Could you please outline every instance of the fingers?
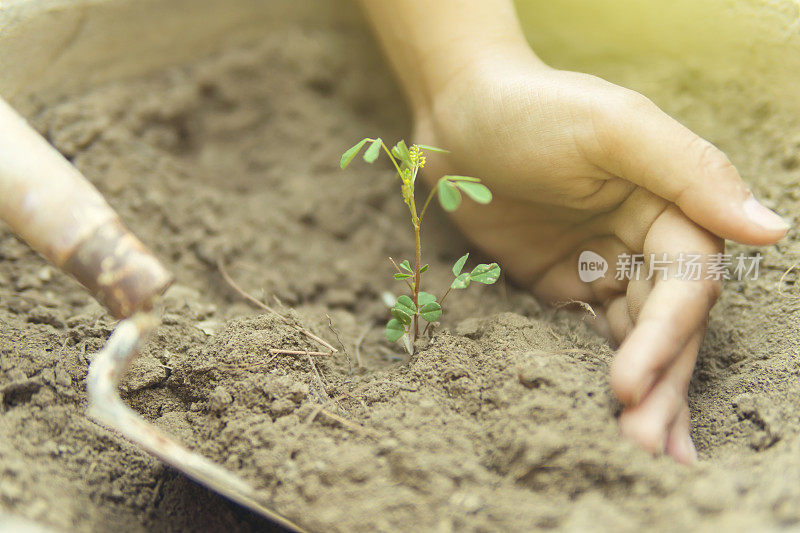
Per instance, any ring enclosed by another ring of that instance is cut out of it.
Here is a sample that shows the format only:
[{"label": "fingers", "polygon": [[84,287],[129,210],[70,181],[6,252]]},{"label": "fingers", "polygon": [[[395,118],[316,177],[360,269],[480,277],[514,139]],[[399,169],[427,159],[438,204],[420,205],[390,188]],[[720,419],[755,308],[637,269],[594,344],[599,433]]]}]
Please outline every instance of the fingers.
[{"label": "fingers", "polygon": [[607,315],[609,326],[617,343],[620,343],[629,336],[641,312],[643,305],[652,289],[653,281],[642,279],[638,279],[629,281],[626,293],[619,294],[606,301]]},{"label": "fingers", "polygon": [[789,226],[779,216],[756,201],[725,154],[664,113],[648,99],[637,93],[613,86],[602,97],[595,100],[591,111],[594,124],[595,148],[587,152],[588,157],[602,169],[629,180],[676,204],[693,221],[720,237],[748,244],[761,245],[775,242],[784,236]]},{"label": "fingers", "polygon": [[691,462],[693,458],[693,445],[689,446],[689,425],[687,399],[688,386],[695,364],[697,351],[702,340],[704,331],[698,331],[684,347],[674,363],[651,388],[641,402],[624,410],[619,421],[621,433],[652,453],[656,454],[666,451],[682,462]]},{"label": "fingers", "polygon": [[609,301],[606,305],[606,316],[610,332],[614,340],[618,343],[622,342],[627,336],[633,328],[633,321],[629,313],[626,295],[622,294]]},{"label": "fingers", "polygon": [[574,250],[549,268],[534,285],[533,290],[541,298],[551,303],[557,304],[569,300],[578,300],[586,302],[603,302],[615,295],[624,291],[627,281],[615,279],[614,266],[619,255],[629,251],[616,237],[602,237],[584,241],[576,245]]},{"label": "fingers", "polygon": [[679,462],[686,464],[690,464],[697,461],[697,451],[691,438],[690,431],[691,422],[688,404],[684,401],[681,411],[669,431],[667,438],[665,451],[669,455],[673,457]]},{"label": "fingers", "polygon": [[[720,289],[719,281],[704,279],[705,273],[697,280],[676,278],[673,271],[666,279],[657,279],[648,295],[646,286],[636,286],[632,281],[628,291],[629,301],[629,312],[635,326],[622,344],[612,365],[610,379],[612,388],[620,400],[627,405],[634,405],[640,402],[648,391],[696,335],[698,331],[704,330],[708,314],[715,302]],[[645,253],[658,256],[665,254],[674,258],[681,250],[689,249],[708,254],[719,251],[722,245],[719,241],[684,217],[675,207],[668,207],[653,224],[645,242]],[[637,309],[646,298],[637,318]],[[672,262],[669,268],[676,266]]]},{"label": "fingers", "polygon": [[630,316],[634,323],[638,322],[642,310],[653,288],[654,284],[653,280],[641,279],[635,279],[630,281],[627,288],[626,297],[627,308]]},{"label": "fingers", "polygon": [[673,361],[694,334],[705,326],[708,313],[717,295],[702,282],[672,280],[656,284],[648,299],[634,328],[622,344],[612,365],[611,384],[620,401],[626,404],[637,404],[659,376],[663,369]]},{"label": "fingers", "polygon": [[602,222],[607,229],[612,232],[631,250],[641,252],[644,248],[644,242],[653,223],[664,211],[671,204],[662,198],[643,187],[636,187],[617,209],[604,218]]}]

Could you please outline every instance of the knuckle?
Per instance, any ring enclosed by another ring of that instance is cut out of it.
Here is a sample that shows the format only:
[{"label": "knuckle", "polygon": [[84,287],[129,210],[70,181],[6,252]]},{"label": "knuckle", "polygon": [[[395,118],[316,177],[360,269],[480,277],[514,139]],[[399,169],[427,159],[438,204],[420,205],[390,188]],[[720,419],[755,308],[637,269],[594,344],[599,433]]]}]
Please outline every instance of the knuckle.
[{"label": "knuckle", "polygon": [[649,98],[638,92],[628,89],[624,89],[620,91],[618,98],[620,106],[629,111],[649,111],[656,107],[656,106]]},{"label": "knuckle", "polygon": [[610,123],[618,123],[623,126],[625,117],[630,117],[632,113],[636,114],[652,110],[657,107],[650,99],[638,92],[625,88],[614,86],[613,89],[607,90],[603,96],[594,100],[594,112],[601,122]]},{"label": "knuckle", "polygon": [[702,177],[707,178],[718,174],[725,173],[736,172],[735,167],[727,156],[720,150],[710,142],[699,137],[693,137],[689,144],[689,153],[693,154],[697,167],[700,169]]},{"label": "knuckle", "polygon": [[586,137],[592,141],[584,144],[593,147],[599,161],[610,161],[617,157],[621,152],[628,134],[627,121],[631,115],[638,115],[652,112],[653,108],[657,108],[651,100],[640,93],[632,90],[616,86],[610,86],[598,92],[595,98],[588,100],[588,106],[584,111],[590,118],[589,122],[590,127],[586,129]]},{"label": "knuckle", "polygon": [[722,286],[723,284],[721,280],[708,280],[702,284],[705,290],[705,296],[708,303],[708,307],[711,308],[715,303],[719,297],[722,291]]},{"label": "knuckle", "polygon": [[704,279],[700,281],[688,280],[683,283],[692,284],[687,286],[694,289],[694,291],[689,293],[692,301],[704,302],[706,310],[710,310],[716,302],[721,293],[723,284],[722,280],[712,279]]}]

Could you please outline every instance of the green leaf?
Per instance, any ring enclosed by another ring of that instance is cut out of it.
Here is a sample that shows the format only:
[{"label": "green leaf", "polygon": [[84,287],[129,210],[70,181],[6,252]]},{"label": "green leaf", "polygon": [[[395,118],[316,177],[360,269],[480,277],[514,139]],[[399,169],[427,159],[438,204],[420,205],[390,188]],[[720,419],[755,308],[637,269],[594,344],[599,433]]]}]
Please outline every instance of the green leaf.
[{"label": "green leaf", "polygon": [[385,330],[385,337],[391,342],[396,342],[405,334],[405,330],[402,324],[396,319],[392,319],[388,321]]},{"label": "green leaf", "polygon": [[442,309],[439,303],[435,302],[430,302],[420,307],[420,316],[428,322],[433,322],[437,320],[441,317],[442,313]]},{"label": "green leaf", "polygon": [[412,315],[417,312],[417,307],[418,306],[414,305],[414,300],[405,295],[398,297],[394,305],[395,309],[401,309],[410,315]]},{"label": "green leaf", "polygon": [[428,303],[435,302],[437,298],[433,294],[426,292],[420,291],[418,295],[418,305],[421,307]]},{"label": "green leaf", "polygon": [[378,138],[372,142],[368,148],[365,152],[363,156],[364,161],[368,163],[373,163],[377,158],[380,152],[382,144],[382,139]]},{"label": "green leaf", "polygon": [[341,169],[345,169],[355,157],[361,149],[366,143],[370,138],[365,138],[349,149],[343,154],[341,158],[340,165]]},{"label": "green leaf", "polygon": [[452,266],[452,271],[454,276],[459,276],[469,256],[469,252],[457,260],[453,267]]},{"label": "green leaf", "polygon": [[418,306],[414,305],[414,301],[408,296],[404,294],[397,297],[397,303],[404,305],[409,308],[413,311],[417,311],[417,307]]},{"label": "green leaf", "polygon": [[437,184],[439,200],[443,208],[447,211],[455,211],[461,203],[461,195],[457,187],[445,179],[443,177]]},{"label": "green leaf", "polygon": [[499,278],[501,270],[497,263],[492,263],[490,264],[481,264],[475,267],[469,275],[472,281],[473,281],[485,284],[494,284]]},{"label": "green leaf", "polygon": [[407,146],[403,140],[400,140],[391,150],[392,154],[403,163],[406,167],[411,168],[412,166]]},{"label": "green leaf", "polygon": [[424,264],[420,269],[420,273],[422,273],[426,271],[430,268],[430,265],[428,264]]},{"label": "green leaf", "polygon": [[471,281],[469,273],[463,273],[458,275],[451,285],[451,289],[464,289],[469,286]]},{"label": "green leaf", "polygon": [[391,310],[392,315],[397,319],[407,325],[411,323],[412,317],[416,314],[417,308],[412,299],[406,295],[402,295],[397,298],[394,306]]},{"label": "green leaf", "polygon": [[417,144],[417,147],[422,150],[433,152],[442,153],[450,153],[450,151],[445,149],[440,148],[428,145],[421,144]]},{"label": "green leaf", "polygon": [[480,179],[468,176],[452,175],[446,175],[442,178],[454,182],[476,182],[474,183],[480,182]]},{"label": "green leaf", "polygon": [[399,264],[400,268],[401,268],[408,271],[409,272],[413,273],[410,263],[408,260],[404,260]]},{"label": "green leaf", "polygon": [[412,321],[413,314],[408,314],[405,308],[401,308],[397,306],[391,309],[391,313],[393,317],[401,322],[406,325],[410,325]]},{"label": "green leaf", "polygon": [[464,181],[456,182],[456,186],[468,196],[475,201],[482,204],[487,204],[491,202],[492,198],[492,193],[487,187],[479,183]]},{"label": "green leaf", "polygon": [[411,274],[399,273],[395,273],[394,275],[394,279],[397,280],[402,280],[407,279],[412,277],[412,275]]}]

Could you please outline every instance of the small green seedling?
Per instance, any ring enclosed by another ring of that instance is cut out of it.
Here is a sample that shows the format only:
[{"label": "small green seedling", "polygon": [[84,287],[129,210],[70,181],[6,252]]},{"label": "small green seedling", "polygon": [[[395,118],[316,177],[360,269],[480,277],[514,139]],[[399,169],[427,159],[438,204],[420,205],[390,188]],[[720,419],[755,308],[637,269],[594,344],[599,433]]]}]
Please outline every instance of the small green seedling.
[{"label": "small green seedling", "polygon": [[452,289],[465,289],[473,282],[492,285],[500,278],[500,268],[497,263],[481,264],[469,272],[463,272],[469,253],[458,259],[452,268],[454,279],[449,288],[438,301],[435,295],[422,291],[422,274],[429,269],[429,264],[422,264],[421,229],[422,220],[434,196],[438,196],[441,206],[447,211],[455,211],[461,203],[463,193],[480,204],[488,204],[492,198],[491,191],[476,178],[465,176],[446,175],[440,178],[428,195],[421,210],[417,209],[415,194],[416,179],[426,160],[423,151],[444,153],[448,151],[435,147],[415,144],[409,148],[402,139],[390,150],[381,139],[364,138],[341,156],[340,166],[344,170],[367,144],[362,158],[368,163],[375,162],[383,149],[392,162],[400,179],[402,197],[409,210],[415,239],[415,261],[413,265],[407,260],[397,263],[390,258],[397,271],[394,275],[395,280],[406,282],[410,294],[397,297],[391,308],[392,319],[386,324],[385,335],[390,342],[402,341],[409,354],[413,354],[414,341],[420,336],[420,319],[426,321],[425,332],[431,323],[436,321],[443,315],[442,304]]}]

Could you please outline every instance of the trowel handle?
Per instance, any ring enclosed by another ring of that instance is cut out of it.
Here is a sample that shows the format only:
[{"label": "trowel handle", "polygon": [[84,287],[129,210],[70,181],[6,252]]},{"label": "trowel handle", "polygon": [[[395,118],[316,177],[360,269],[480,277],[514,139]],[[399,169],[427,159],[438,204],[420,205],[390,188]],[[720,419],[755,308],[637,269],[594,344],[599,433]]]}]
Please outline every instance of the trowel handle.
[{"label": "trowel handle", "polygon": [[31,246],[56,266],[70,274],[85,287],[118,318],[129,316],[136,311],[149,308],[155,298],[169,286],[173,277],[130,231],[125,228],[114,211],[87,179],[4,101],[0,98],[0,218]]}]

